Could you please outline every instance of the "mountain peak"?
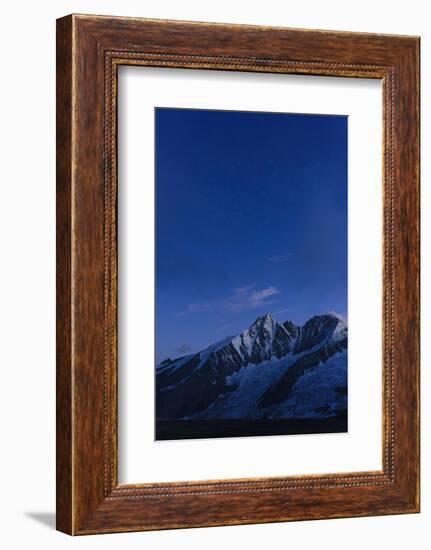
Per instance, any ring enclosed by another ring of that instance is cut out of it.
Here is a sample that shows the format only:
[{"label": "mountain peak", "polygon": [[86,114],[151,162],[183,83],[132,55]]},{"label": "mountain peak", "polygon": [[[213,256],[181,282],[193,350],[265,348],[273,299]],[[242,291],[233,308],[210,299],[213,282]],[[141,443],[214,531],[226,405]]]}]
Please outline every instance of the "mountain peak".
[{"label": "mountain peak", "polygon": [[341,315],[335,312],[336,311],[330,311],[332,312],[328,312],[326,315],[336,319],[338,321],[344,325],[348,326],[347,325],[346,319]]},{"label": "mountain peak", "polygon": [[262,327],[271,327],[277,324],[279,324],[278,323],[269,312],[258,317],[257,318],[251,326],[250,328],[259,326]]},{"label": "mountain peak", "polygon": [[330,340],[341,340],[347,337],[347,325],[341,317],[333,312],[314,316],[310,319],[301,327],[299,337],[295,349],[296,353],[311,349],[317,345]]}]

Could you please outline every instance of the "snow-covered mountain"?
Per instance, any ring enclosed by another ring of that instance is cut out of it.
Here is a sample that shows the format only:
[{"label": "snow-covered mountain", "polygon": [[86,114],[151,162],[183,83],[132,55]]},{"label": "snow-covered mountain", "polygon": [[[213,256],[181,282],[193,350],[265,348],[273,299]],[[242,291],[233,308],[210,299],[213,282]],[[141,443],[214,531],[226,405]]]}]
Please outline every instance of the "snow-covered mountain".
[{"label": "snow-covered mountain", "polygon": [[344,413],[347,407],[347,324],[336,314],[326,314],[313,317],[300,327],[289,321],[279,323],[269,313],[258,318],[251,326],[236,336],[226,338],[197,353],[172,360],[163,361],[156,369],[156,413],[158,419],[193,419],[326,418]]}]

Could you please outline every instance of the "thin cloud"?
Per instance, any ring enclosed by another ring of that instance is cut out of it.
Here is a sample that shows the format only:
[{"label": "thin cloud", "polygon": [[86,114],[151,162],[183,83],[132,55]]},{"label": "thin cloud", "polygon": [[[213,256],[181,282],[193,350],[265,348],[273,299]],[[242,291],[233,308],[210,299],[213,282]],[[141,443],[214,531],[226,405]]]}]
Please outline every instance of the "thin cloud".
[{"label": "thin cloud", "polygon": [[291,311],[289,308],[282,308],[284,309],[280,309],[276,311],[275,310],[273,314],[276,315],[287,313]]},{"label": "thin cloud", "polygon": [[210,311],[212,308],[211,304],[207,302],[204,302],[200,303],[194,303],[188,304],[187,309],[188,312],[193,313],[198,313],[208,311]]},{"label": "thin cloud", "polygon": [[275,301],[271,298],[281,293],[276,287],[271,286],[261,289],[255,289],[255,285],[247,285],[249,286],[233,289],[231,296],[225,301],[225,307],[228,311],[237,312],[261,308],[270,305]]},{"label": "thin cloud", "polygon": [[268,261],[274,263],[281,263],[288,262],[292,256],[292,253],[286,253],[288,254],[276,255],[272,256],[268,258]]},{"label": "thin cloud", "polygon": [[258,289],[254,283],[245,286],[233,288],[227,298],[215,300],[211,302],[201,302],[191,303],[187,305],[185,310],[181,311],[176,314],[177,317],[183,317],[196,314],[210,312],[221,312],[225,311],[232,312],[238,312],[262,308],[270,305],[274,303],[274,297],[280,294],[280,290],[273,286]]},{"label": "thin cloud", "polygon": [[251,296],[252,297],[252,301],[260,301],[264,299],[274,295],[279,294],[279,290],[272,286],[261,290],[253,292]]},{"label": "thin cloud", "polygon": [[255,283],[242,287],[240,287],[233,289],[233,294],[240,296],[244,295],[251,291],[255,286]]},{"label": "thin cloud", "polygon": [[194,314],[211,311],[213,308],[212,304],[208,302],[203,302],[199,303],[191,303],[187,305],[186,309],[176,314],[177,315],[175,316],[182,317],[189,314]]}]

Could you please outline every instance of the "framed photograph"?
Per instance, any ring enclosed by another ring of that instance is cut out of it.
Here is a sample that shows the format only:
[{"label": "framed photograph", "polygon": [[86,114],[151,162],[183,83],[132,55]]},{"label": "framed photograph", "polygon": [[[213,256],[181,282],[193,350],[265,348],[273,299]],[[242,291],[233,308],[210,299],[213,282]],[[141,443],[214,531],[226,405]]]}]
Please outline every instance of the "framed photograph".
[{"label": "framed photograph", "polygon": [[347,116],[166,108],[155,108],[156,150],[156,313],[155,440],[347,432]]},{"label": "framed photograph", "polygon": [[57,529],[72,535],[99,533],[419,512],[419,37],[78,15],[71,15],[57,20]]}]

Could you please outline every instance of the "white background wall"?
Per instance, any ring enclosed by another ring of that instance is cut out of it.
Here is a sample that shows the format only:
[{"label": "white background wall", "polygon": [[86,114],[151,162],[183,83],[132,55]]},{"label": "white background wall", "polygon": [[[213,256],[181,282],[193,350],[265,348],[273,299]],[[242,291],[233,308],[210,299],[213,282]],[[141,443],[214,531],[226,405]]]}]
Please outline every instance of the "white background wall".
[{"label": "white background wall", "polygon": [[55,65],[55,19],[71,12],[181,19],[422,35],[422,142],[422,152],[431,151],[431,125],[429,101],[431,94],[431,31],[426,1],[412,0],[408,2],[396,0],[350,2],[335,0],[304,0],[295,2],[268,0],[264,2],[221,0],[210,2],[195,0],[102,0],[62,0],[39,2],[10,1],[2,4],[2,22],[0,33],[2,60],[0,115],[1,162],[0,237],[0,333],[1,353],[0,413],[1,429],[0,540],[4,548],[94,548],[185,548],[190,549],[240,546],[250,548],[274,547],[350,549],[384,546],[394,549],[429,548],[425,536],[431,522],[430,441],[430,372],[431,348],[429,335],[431,328],[431,214],[430,165],[426,154],[422,154],[422,282],[423,314],[422,376],[423,398],[422,416],[423,436],[422,514],[417,515],[174,531],[71,538],[54,531],[55,367]]}]

